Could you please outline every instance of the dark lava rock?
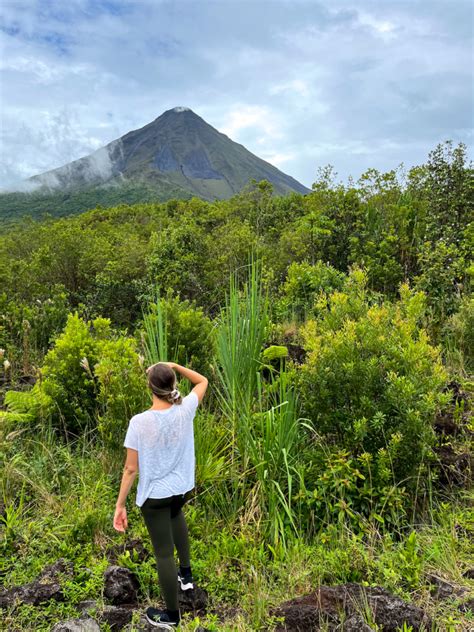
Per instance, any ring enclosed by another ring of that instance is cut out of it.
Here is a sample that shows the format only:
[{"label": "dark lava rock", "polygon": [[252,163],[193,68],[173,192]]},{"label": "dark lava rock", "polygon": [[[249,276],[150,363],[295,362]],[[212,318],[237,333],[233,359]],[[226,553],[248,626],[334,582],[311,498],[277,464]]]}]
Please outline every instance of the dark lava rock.
[{"label": "dark lava rock", "polygon": [[461,612],[466,614],[471,613],[469,614],[474,614],[474,598],[471,598],[461,603],[458,608]]},{"label": "dark lava rock", "polygon": [[138,623],[126,625],[123,629],[123,632],[156,632],[157,628],[148,623],[144,614],[142,614]]},{"label": "dark lava rock", "polygon": [[119,556],[129,552],[132,559],[136,559],[137,562],[143,562],[150,558],[151,556],[150,552],[144,547],[143,542],[139,539],[132,539],[123,544],[116,544],[110,547],[106,552],[106,557],[110,564],[117,564]]},{"label": "dark lava rock", "polygon": [[18,384],[21,385],[32,386],[36,383],[37,379],[36,376],[32,375],[21,375],[18,379]]},{"label": "dark lava rock", "polygon": [[331,625],[330,630],[337,630],[337,625],[340,621],[338,615],[325,613],[317,606],[312,595],[303,597],[291,600],[282,604],[276,609],[271,612],[272,615],[284,618],[284,623],[277,626],[277,632],[319,632],[321,624]]},{"label": "dark lava rock", "polygon": [[[156,632],[157,628],[148,623],[146,619],[144,614],[140,616],[140,620],[138,624],[134,624],[133,626],[130,624],[123,628],[123,632]],[[211,631],[201,626],[196,628],[195,632],[211,632]]]},{"label": "dark lava rock", "polygon": [[0,593],[0,608],[6,608],[16,603],[21,603],[35,605],[51,600],[62,601],[64,597],[60,583],[61,574],[69,578],[73,576],[73,566],[71,561],[60,558],[55,562],[45,567],[37,579],[21,586],[16,586],[9,589],[3,589]]},{"label": "dark lava rock", "polygon": [[80,618],[72,619],[62,622],[56,624],[52,627],[51,632],[100,632],[100,628],[98,623],[92,618],[87,617],[85,618]]},{"label": "dark lava rock", "polygon": [[332,631],[341,630],[341,612],[350,621],[355,615],[360,617],[360,613],[368,605],[371,609],[374,621],[384,632],[396,632],[405,623],[416,632],[423,626],[430,628],[431,621],[424,611],[379,587],[364,587],[358,584],[349,583],[343,585],[330,587],[322,586],[311,594],[291,600],[282,604],[272,611],[273,616],[284,617],[284,623],[277,628],[280,632],[307,632],[318,631],[323,623]]},{"label": "dark lava rock", "polygon": [[474,568],[470,568],[464,572],[462,576],[465,578],[469,579],[474,580]]},{"label": "dark lava rock", "polygon": [[306,356],[306,352],[304,348],[297,344],[289,343],[285,346],[287,346],[288,352],[290,359],[297,364],[303,364],[305,360]]},{"label": "dark lava rock", "polygon": [[444,580],[434,575],[430,574],[426,576],[428,583],[430,583],[432,587],[430,592],[434,598],[440,600],[445,599],[451,596],[455,593],[455,586]]},{"label": "dark lava rock", "polygon": [[133,607],[116,606],[110,605],[112,606],[105,606],[104,608],[97,612],[96,616],[99,621],[108,624],[113,632],[124,629],[123,628],[131,621],[133,613]]},{"label": "dark lava rock", "polygon": [[443,414],[439,414],[436,418],[433,425],[435,432],[439,434],[450,435],[455,435],[459,432],[460,428],[455,419],[452,412],[444,412]]},{"label": "dark lava rock", "polygon": [[108,624],[112,631],[120,630],[131,621],[135,605],[129,606],[121,606],[107,605],[103,607],[99,606],[95,600],[87,600],[78,603],[76,608],[84,614],[87,614],[94,617],[101,623],[103,622]]},{"label": "dark lava rock", "polygon": [[439,474],[439,481],[442,485],[466,488],[470,487],[472,483],[472,473],[474,469],[474,456],[468,452],[457,452],[452,445],[447,444],[436,448],[434,450],[438,458]]},{"label": "dark lava rock", "polygon": [[178,596],[180,609],[184,612],[190,612],[196,615],[205,611],[208,601],[208,593],[204,590],[195,585],[192,590],[183,591],[179,588]]},{"label": "dark lava rock", "polygon": [[63,575],[71,579],[73,575],[73,563],[69,560],[60,557],[57,561],[49,565],[45,566],[38,579],[43,579],[54,580],[58,578],[58,576]]},{"label": "dark lava rock", "polygon": [[463,402],[466,409],[469,407],[469,396],[467,392],[463,390],[461,383],[455,380],[451,380],[443,389],[443,392],[447,392],[449,389],[452,393],[452,398],[451,403],[460,405]]},{"label": "dark lava rock", "polygon": [[129,569],[118,566],[109,566],[104,573],[104,595],[113,605],[132,604],[136,604],[138,595],[139,583],[135,575]]},{"label": "dark lava rock", "polygon": [[466,588],[448,582],[432,574],[427,575],[427,580],[432,586],[431,593],[434,599],[441,600],[446,599],[453,596],[457,597],[461,597],[468,592]]},{"label": "dark lava rock", "polygon": [[[444,435],[457,435],[462,429],[469,419],[470,398],[468,393],[463,390],[461,383],[455,380],[451,380],[443,389],[443,392],[450,392],[451,396],[451,400],[445,410],[441,411],[434,420],[434,428],[437,434]],[[459,417],[459,406],[466,412]]]},{"label": "dark lava rock", "polygon": [[91,611],[96,610],[98,607],[97,602],[94,600],[85,600],[76,604],[76,609],[82,612],[83,613],[87,613]]},{"label": "dark lava rock", "polygon": [[338,632],[375,632],[373,628],[372,628],[363,620],[362,616],[358,615],[354,615],[344,621],[338,629]]}]

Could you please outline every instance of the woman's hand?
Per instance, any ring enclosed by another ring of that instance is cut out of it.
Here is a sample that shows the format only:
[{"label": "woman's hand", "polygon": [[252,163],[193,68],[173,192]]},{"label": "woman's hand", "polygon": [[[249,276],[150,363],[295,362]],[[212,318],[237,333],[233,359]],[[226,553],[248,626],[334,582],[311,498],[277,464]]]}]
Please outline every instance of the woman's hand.
[{"label": "woman's hand", "polygon": [[128,525],[126,506],[117,506],[115,512],[113,521],[113,525],[116,530],[120,532],[124,532]]}]

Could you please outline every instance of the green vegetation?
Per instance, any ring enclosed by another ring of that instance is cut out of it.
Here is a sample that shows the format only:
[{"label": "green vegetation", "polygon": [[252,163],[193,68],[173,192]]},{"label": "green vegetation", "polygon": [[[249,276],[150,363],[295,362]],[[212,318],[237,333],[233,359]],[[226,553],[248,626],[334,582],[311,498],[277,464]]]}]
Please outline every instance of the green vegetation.
[{"label": "green vegetation", "polygon": [[108,186],[87,187],[79,191],[70,191],[66,192],[58,191],[25,193],[27,192],[13,192],[0,194],[0,216],[3,222],[12,225],[21,217],[30,217],[38,220],[50,217],[58,218],[81,213],[86,209],[101,207],[107,208],[123,204],[134,204],[147,202],[164,201],[173,197],[179,197],[183,199],[191,197],[190,193],[178,186],[166,186],[162,184],[157,188],[148,183],[142,182]]},{"label": "green vegetation", "polygon": [[[474,301],[472,297],[472,168],[466,165],[464,149],[446,144],[432,152],[427,163],[410,171],[402,185],[394,171],[383,175],[372,169],[353,187],[334,184],[330,169],[322,171],[309,196],[273,197],[266,182],[229,200],[211,203],[196,199],[99,209],[66,219],[19,223],[5,233],[0,244],[0,338],[4,408],[1,414],[0,451],[3,462],[2,569],[6,587],[32,580],[46,564],[62,556],[74,562],[74,578],[64,581],[65,601],[13,608],[4,614],[8,630],[49,630],[53,622],[77,616],[76,604],[85,599],[100,599],[109,546],[137,537],[152,551],[140,513],[129,498],[129,529],[124,537],[113,530],[112,517],[122,469],[122,442],[130,416],[148,406],[144,366],[160,358],[185,362],[209,376],[210,390],[195,420],[197,475],[196,496],[187,508],[196,581],[210,592],[210,612],[199,623],[219,631],[272,630],[276,624],[269,611],[283,600],[309,592],[322,583],[357,582],[384,587],[427,609],[439,630],[468,630],[474,616],[458,607],[470,594],[435,601],[430,592],[430,572],[472,592],[473,583],[462,574],[472,567],[474,520],[471,480]],[[144,601],[160,598],[153,557],[143,563],[124,553],[118,562],[137,573]],[[187,617],[182,632],[193,631],[200,621]],[[211,611],[219,608],[228,611],[224,624]]]}]

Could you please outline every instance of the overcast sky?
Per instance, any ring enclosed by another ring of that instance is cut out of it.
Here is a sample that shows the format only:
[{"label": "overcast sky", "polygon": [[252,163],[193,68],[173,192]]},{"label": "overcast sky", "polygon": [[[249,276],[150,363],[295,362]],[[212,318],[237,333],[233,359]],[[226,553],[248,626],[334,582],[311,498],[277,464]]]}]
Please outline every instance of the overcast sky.
[{"label": "overcast sky", "polygon": [[356,178],[369,167],[387,171],[402,163],[407,167],[424,162],[437,143],[449,139],[466,142],[472,159],[473,131],[473,2],[469,0],[324,0],[212,1],[202,0],[1,0],[1,127],[0,186],[10,186],[14,181],[59,166],[87,154],[131,130],[149,123],[165,110],[177,106],[189,106],[207,122],[310,187],[320,166],[332,164],[341,179]]}]

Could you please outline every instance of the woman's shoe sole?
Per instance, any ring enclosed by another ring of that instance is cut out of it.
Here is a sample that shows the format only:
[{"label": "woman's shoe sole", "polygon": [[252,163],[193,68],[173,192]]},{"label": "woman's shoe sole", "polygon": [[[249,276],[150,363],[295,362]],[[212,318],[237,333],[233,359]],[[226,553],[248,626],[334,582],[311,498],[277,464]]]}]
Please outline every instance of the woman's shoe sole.
[{"label": "woman's shoe sole", "polygon": [[170,623],[160,622],[155,621],[149,618],[148,615],[145,615],[146,620],[153,626],[157,628],[158,629],[166,630],[170,631],[177,630],[178,626],[179,625],[174,625]]}]

